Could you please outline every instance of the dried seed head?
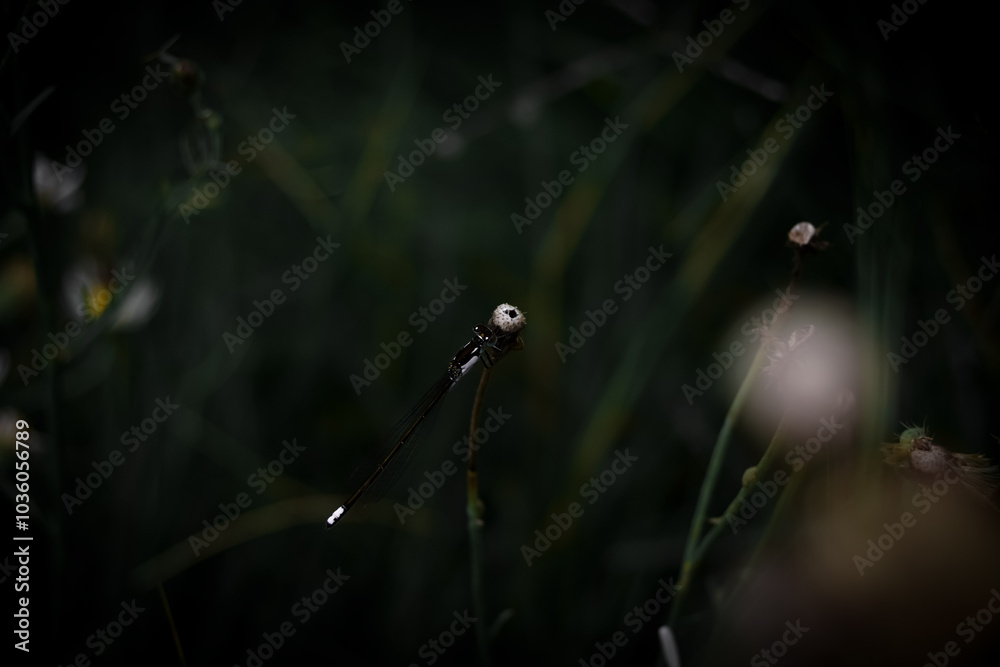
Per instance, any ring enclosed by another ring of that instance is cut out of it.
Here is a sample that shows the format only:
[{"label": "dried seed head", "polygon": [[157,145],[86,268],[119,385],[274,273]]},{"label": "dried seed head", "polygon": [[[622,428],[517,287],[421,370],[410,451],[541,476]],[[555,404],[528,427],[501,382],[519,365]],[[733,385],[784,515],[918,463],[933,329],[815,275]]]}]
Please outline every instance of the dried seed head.
[{"label": "dried seed head", "polygon": [[932,438],[925,436],[919,436],[913,440],[910,450],[910,465],[915,472],[931,475],[937,475],[946,471],[949,467],[949,461],[952,454],[943,448],[933,444]]},{"label": "dried seed head", "polygon": [[794,248],[802,250],[824,250],[828,245],[828,241],[822,241],[817,238],[826,223],[816,227],[811,223],[803,221],[792,227],[788,234],[788,245]]},{"label": "dried seed head", "polygon": [[808,222],[803,221],[792,227],[788,234],[788,238],[791,242],[801,246],[808,245],[817,233],[815,226]]},{"label": "dried seed head", "polygon": [[519,332],[526,325],[526,320],[523,311],[515,306],[505,303],[498,306],[494,311],[489,322],[490,327],[496,329],[505,334],[511,334]]},{"label": "dried seed head", "polygon": [[988,502],[1000,483],[1000,469],[996,466],[991,466],[989,460],[981,455],[956,453],[935,444],[923,427],[913,426],[906,429],[900,436],[898,443],[886,443],[882,448],[885,462],[908,474],[921,483],[929,483],[931,479],[950,471],[956,474],[962,485]]}]

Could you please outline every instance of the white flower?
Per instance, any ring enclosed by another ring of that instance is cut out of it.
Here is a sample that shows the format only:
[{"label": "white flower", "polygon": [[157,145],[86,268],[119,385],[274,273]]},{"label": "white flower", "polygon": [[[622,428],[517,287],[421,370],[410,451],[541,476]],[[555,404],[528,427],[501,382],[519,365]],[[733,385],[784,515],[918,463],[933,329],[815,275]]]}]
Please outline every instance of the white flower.
[{"label": "white flower", "polygon": [[102,279],[97,261],[92,258],[87,258],[77,262],[66,274],[63,281],[63,302],[70,317],[88,323],[98,318],[116,301],[121,300],[114,309],[114,319],[111,330],[126,330],[135,329],[146,323],[156,311],[161,290],[153,281],[143,278],[127,280],[123,286],[116,276],[128,276],[128,270],[104,272],[110,274]]}]

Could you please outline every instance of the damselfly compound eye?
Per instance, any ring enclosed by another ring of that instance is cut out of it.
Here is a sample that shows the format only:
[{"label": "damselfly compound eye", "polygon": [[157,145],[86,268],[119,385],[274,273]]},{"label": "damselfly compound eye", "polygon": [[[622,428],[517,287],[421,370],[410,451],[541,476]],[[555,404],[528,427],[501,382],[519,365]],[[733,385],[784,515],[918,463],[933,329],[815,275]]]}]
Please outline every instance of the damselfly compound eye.
[{"label": "damselfly compound eye", "polygon": [[495,338],[493,331],[488,327],[482,324],[478,324],[472,329],[479,340],[486,344],[489,344],[493,342]]}]

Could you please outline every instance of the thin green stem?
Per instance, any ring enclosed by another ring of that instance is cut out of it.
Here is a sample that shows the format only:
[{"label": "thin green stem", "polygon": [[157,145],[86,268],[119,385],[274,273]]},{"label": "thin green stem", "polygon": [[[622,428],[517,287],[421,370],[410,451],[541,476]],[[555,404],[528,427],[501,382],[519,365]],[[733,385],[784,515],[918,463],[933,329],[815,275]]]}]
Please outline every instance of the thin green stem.
[{"label": "thin green stem", "polygon": [[736,515],[743,500],[758,481],[769,477],[777,457],[784,453],[786,449],[785,434],[785,421],[784,417],[775,432],[766,450],[750,475],[745,475],[740,490],[710,531],[705,536],[694,552],[693,559],[696,564],[701,562],[713,542],[721,533],[723,527],[729,525],[727,517]]},{"label": "thin green stem", "polygon": [[763,344],[759,349],[746,376],[743,381],[727,414],[722,428],[718,436],[700,492],[684,553],[684,560],[678,586],[679,590],[672,605],[668,623],[675,624],[688,593],[697,561],[696,556],[703,528],[707,519],[708,509],[722,466],[733,428],[745,404],[755,380],[766,358]]},{"label": "thin green stem", "polygon": [[162,581],[158,585],[160,599],[166,613],[172,635],[177,651],[180,664],[184,667],[187,665],[183,650],[172,614],[171,609],[164,590]]},{"label": "thin green stem", "polygon": [[470,549],[470,568],[474,615],[479,621],[475,626],[481,666],[487,667],[489,663],[488,642],[488,625],[486,621],[486,608],[483,582],[482,505],[478,493],[477,451],[478,447],[475,435],[492,368],[484,368],[475,397],[470,424],[469,447],[470,453],[469,466],[467,474],[467,513],[469,521]]},{"label": "thin green stem", "polygon": [[[669,625],[675,624],[691,587],[695,570],[705,550],[699,547],[703,529],[708,516],[709,507],[728,447],[732,432],[766,359],[765,344],[762,342],[744,379],[727,413],[722,427],[717,438],[705,477],[703,481],[684,552],[684,560],[680,575],[677,594],[672,605],[668,620]],[[794,262],[789,284],[786,291],[789,295],[794,291],[802,270],[803,250],[796,248],[794,254]],[[775,330],[782,317],[783,311],[777,314],[771,325],[771,332]],[[711,539],[715,540],[721,529],[717,526],[712,530]]]}]

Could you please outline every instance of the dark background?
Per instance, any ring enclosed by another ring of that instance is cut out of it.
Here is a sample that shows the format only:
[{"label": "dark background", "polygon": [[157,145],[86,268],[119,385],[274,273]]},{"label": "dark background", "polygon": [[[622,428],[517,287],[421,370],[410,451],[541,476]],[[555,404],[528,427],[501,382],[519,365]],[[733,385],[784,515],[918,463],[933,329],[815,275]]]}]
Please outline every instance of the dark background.
[{"label": "dark background", "polygon": [[[622,630],[629,640],[607,664],[655,664],[666,607],[634,634],[623,618],[679,572],[691,518],[717,434],[756,349],[740,330],[788,285],[793,260],[785,235],[797,221],[821,224],[830,248],[805,258],[794,325],[813,323],[829,353],[855,403],[850,429],[811,467],[780,521],[769,519],[775,500],[735,536],[726,530],[694,580],[675,631],[685,664],[745,664],[798,618],[811,629],[781,664],[919,664],[952,639],[962,647],[950,664],[987,664],[996,657],[997,619],[966,646],[954,629],[1000,586],[996,511],[952,493],[861,578],[851,559],[911,505],[916,486],[884,467],[878,450],[908,423],[925,423],[939,445],[997,458],[998,293],[991,281],[958,313],[945,296],[996,252],[995,32],[979,4],[926,2],[886,41],[876,24],[894,11],[890,3],[748,3],[591,2],[551,29],[545,13],[558,3],[433,8],[409,2],[349,64],[339,48],[384,5],[243,2],[221,18],[211,3],[68,4],[14,54],[6,37],[0,78],[4,127],[0,224],[0,457],[5,517],[13,514],[14,420],[31,423],[32,657],[37,664],[69,664],[82,652],[96,664],[180,664],[166,605],[189,665],[247,665],[247,652],[289,620],[297,630],[266,664],[430,664],[418,651],[472,605],[463,472],[454,476],[403,526],[391,506],[453,454],[450,445],[467,433],[478,370],[454,388],[423,447],[386,500],[354,511],[330,533],[322,521],[353,489],[348,479],[500,302],[526,311],[525,347],[498,364],[484,404],[513,415],[485,444],[480,459],[487,625],[504,618],[489,647],[493,664],[580,664]],[[773,435],[781,412],[762,408],[776,389],[761,378],[731,440],[708,516],[719,516]],[[127,266],[136,280],[43,371],[25,383],[17,369],[79,313],[81,270],[95,291]],[[901,166],[949,126],[962,137],[853,244],[842,226],[902,174]],[[529,568],[520,550],[625,449],[639,459]],[[182,406],[70,515],[61,499],[101,461],[166,397]],[[197,65],[204,77],[196,99],[181,81],[163,81],[122,121],[109,106],[145,77],[146,58],[178,34],[168,53]],[[178,207],[209,180],[184,168],[183,148],[217,142],[219,160],[239,160],[243,171],[186,225]],[[116,126],[73,173],[86,175],[58,210],[50,204],[51,166],[108,116]],[[897,374],[885,357],[940,307],[952,318]],[[287,300],[231,355],[222,336],[276,287]],[[243,491],[254,503],[196,558],[187,541]],[[772,134],[781,149],[726,202],[716,187]],[[576,181],[519,234],[510,218],[565,168]],[[383,175],[440,126],[449,139],[392,192]],[[349,379],[404,330],[414,342],[358,396]],[[563,364],[555,348],[609,297],[619,309]],[[280,277],[327,236],[341,247],[294,293]],[[728,6],[738,17],[681,73],[673,57]],[[259,496],[247,480],[292,438],[306,450]],[[582,174],[569,157],[617,116],[629,127]],[[145,610],[100,657],[86,641],[132,599]],[[835,94],[787,141],[771,129],[821,85]],[[441,116],[490,75],[502,85],[455,132]],[[735,340],[750,350],[691,403],[683,392]],[[267,124],[275,107],[297,116],[251,164],[237,147]],[[350,580],[305,624],[290,610],[339,568]],[[627,302],[613,287],[660,246],[673,255]],[[467,287],[422,334],[407,320],[455,278]],[[470,630],[435,664],[474,664],[478,656]],[[3,6],[4,36],[38,7],[17,1]],[[12,623],[13,575],[2,574],[5,623]],[[40,98],[34,110],[11,132],[14,118]],[[744,572],[750,584],[729,597]]]}]

